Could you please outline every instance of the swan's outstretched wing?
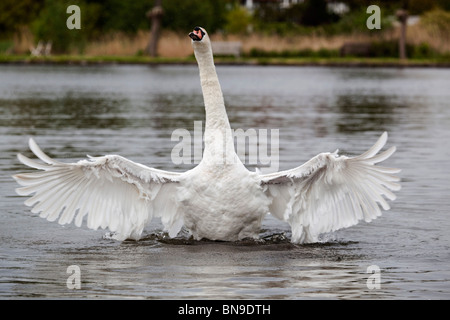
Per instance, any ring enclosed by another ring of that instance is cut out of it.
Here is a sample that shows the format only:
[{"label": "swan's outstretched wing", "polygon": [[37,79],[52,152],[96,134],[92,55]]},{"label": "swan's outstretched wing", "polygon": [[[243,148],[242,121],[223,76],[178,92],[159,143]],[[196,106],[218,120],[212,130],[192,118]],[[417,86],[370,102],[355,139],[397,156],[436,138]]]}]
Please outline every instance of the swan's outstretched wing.
[{"label": "swan's outstretched wing", "polygon": [[262,183],[265,187],[266,193],[273,200],[269,211],[278,218],[289,222],[292,229],[292,241],[297,243],[310,242],[316,242],[319,234],[333,231],[342,228],[357,224],[359,220],[370,221],[381,214],[379,204],[385,211],[390,208],[383,196],[390,200],[397,198],[391,191],[396,191],[400,189],[399,178],[393,175],[401,170],[374,165],[389,158],[395,151],[395,146],[377,155],[388,139],[386,131],[372,148],[359,156],[353,157],[339,156],[335,153],[321,153],[303,165],[293,169],[261,176]]},{"label": "swan's outstretched wing", "polygon": [[92,229],[107,228],[116,233],[117,240],[123,240],[127,238],[139,239],[145,225],[153,216],[161,216],[161,220],[172,235],[177,233],[181,229],[183,217],[178,213],[176,202],[174,198],[180,173],[174,173],[147,167],[116,155],[109,155],[101,157],[91,157],[87,160],[82,160],[76,163],[64,163],[54,160],[44,153],[31,138],[29,144],[31,151],[45,163],[33,160],[19,154],[18,158],[23,164],[42,171],[19,174],[13,176],[22,187],[15,190],[20,195],[34,195],[25,201],[25,205],[34,207],[31,211],[50,221],[58,220],[60,224],[70,223],[75,217],[75,226],[81,226],[84,216],[87,216],[87,226]]}]

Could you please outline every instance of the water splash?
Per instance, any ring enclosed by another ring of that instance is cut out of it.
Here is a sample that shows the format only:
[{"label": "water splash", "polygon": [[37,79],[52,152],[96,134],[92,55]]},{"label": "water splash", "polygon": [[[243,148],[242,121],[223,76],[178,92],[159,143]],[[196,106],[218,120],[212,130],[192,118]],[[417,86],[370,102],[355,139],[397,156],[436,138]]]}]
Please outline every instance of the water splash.
[{"label": "water splash", "polygon": [[[157,243],[173,245],[190,245],[213,244],[222,244],[220,243],[236,246],[251,246],[281,244],[291,244],[289,235],[284,232],[269,233],[263,230],[263,234],[258,239],[248,238],[236,241],[225,241],[204,239],[198,240],[194,239],[192,235],[188,231],[183,228],[177,236],[178,237],[171,238],[167,232],[158,230],[143,236],[139,241],[139,243]],[[116,240],[116,233],[112,232],[108,232],[101,237],[105,240]],[[128,239],[124,242],[134,242],[136,240]]]}]

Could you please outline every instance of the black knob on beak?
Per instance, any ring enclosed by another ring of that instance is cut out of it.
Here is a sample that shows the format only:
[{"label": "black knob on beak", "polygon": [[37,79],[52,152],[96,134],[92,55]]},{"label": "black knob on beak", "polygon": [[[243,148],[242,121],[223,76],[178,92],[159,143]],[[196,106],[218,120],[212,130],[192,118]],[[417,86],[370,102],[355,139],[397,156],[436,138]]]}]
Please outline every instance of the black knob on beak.
[{"label": "black knob on beak", "polygon": [[200,41],[204,38],[202,37],[206,34],[203,31],[200,27],[195,27],[193,31],[190,34],[189,32],[189,36],[192,40],[196,41]]}]

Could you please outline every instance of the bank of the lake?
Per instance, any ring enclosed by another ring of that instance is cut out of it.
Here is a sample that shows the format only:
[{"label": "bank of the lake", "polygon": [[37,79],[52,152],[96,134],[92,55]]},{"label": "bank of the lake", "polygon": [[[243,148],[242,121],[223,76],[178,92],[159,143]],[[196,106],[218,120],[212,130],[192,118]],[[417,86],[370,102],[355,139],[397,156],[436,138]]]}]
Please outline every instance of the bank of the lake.
[{"label": "bank of the lake", "polygon": [[[308,66],[365,67],[441,67],[446,68],[450,67],[450,57],[443,57],[432,59],[410,59],[402,60],[395,58],[372,58],[350,57],[291,57],[287,58],[279,57],[220,57],[215,57],[215,63],[218,65],[265,65]],[[62,64],[93,65],[104,64],[152,64],[156,65],[173,64],[197,64],[193,56],[180,58],[138,56],[98,56],[76,55],[57,55],[33,57],[28,55],[0,55],[0,64]]]}]

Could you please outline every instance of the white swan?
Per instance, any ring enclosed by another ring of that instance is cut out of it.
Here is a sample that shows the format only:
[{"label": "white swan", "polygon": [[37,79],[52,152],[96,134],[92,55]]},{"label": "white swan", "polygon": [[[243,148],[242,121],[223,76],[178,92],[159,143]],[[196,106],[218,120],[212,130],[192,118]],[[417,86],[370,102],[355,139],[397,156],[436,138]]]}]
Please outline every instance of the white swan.
[{"label": "white swan", "polygon": [[221,90],[213,61],[210,39],[203,28],[196,27],[190,34],[199,68],[206,114],[204,155],[198,166],[184,173],[169,172],[144,166],[117,155],[110,155],[82,160],[76,163],[63,163],[52,159],[42,152],[33,140],[29,141],[30,150],[45,163],[34,161],[20,154],[18,158],[23,164],[41,171],[13,176],[22,187],[16,190],[19,195],[34,195],[25,201],[26,206],[32,206],[32,212],[50,221],[58,220],[60,224],[70,223],[75,219],[75,226],[81,226],[83,219],[87,215],[87,226],[93,229],[106,228],[115,233],[118,240],[139,239],[147,222],[155,216],[159,217],[171,237],[175,237],[184,225],[196,239],[206,239],[232,241],[250,237],[257,238],[262,220],[269,212],[276,217],[289,223],[292,229],[292,243],[316,242],[320,234],[355,225],[360,220],[370,221],[381,214],[379,205],[386,210],[390,208],[383,196],[392,201],[396,198],[392,191],[400,190],[399,178],[395,176],[400,170],[374,165],[394,154],[395,146],[377,155],[388,139],[386,133],[366,152],[356,157],[340,156],[336,153],[322,153],[297,168],[270,174],[262,174],[248,171],[236,155]]}]

